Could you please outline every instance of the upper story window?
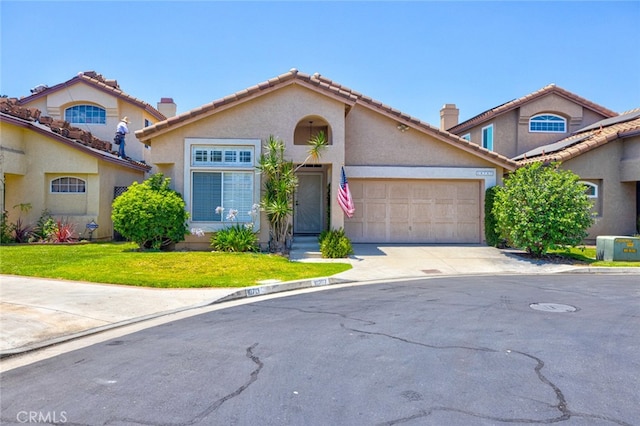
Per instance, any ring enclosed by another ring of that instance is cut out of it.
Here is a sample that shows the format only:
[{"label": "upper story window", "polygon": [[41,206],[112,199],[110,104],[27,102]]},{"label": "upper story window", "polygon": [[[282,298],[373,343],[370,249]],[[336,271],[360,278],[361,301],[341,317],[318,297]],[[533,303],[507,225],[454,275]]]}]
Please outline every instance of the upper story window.
[{"label": "upper story window", "polygon": [[144,127],[148,127],[154,124],[150,120],[146,119],[144,121]]},{"label": "upper story window", "polygon": [[76,105],[65,110],[65,121],[74,124],[106,124],[106,110],[97,106],[87,105]]},{"label": "upper story window", "polygon": [[493,150],[493,126],[492,124],[490,125],[482,128],[482,146],[487,149],[491,151]]},{"label": "upper story window", "polygon": [[552,114],[541,114],[531,117],[529,124],[529,131],[532,132],[566,133],[566,120],[562,117]]},{"label": "upper story window", "polygon": [[73,177],[61,177],[51,181],[51,193],[86,193],[86,182],[81,179]]},{"label": "upper story window", "polygon": [[472,134],[468,133],[460,137],[463,139],[468,140],[466,141],[471,141],[471,135]]}]

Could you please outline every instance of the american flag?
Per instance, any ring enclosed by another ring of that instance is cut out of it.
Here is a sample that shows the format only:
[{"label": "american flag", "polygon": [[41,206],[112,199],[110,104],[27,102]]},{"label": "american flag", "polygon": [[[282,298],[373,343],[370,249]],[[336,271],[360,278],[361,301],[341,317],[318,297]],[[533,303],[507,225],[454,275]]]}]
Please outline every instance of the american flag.
[{"label": "american flag", "polygon": [[339,186],[337,199],[340,206],[344,212],[349,218],[353,217],[355,209],[352,197],[349,188],[347,179],[343,168],[342,166],[341,173],[341,181]]}]

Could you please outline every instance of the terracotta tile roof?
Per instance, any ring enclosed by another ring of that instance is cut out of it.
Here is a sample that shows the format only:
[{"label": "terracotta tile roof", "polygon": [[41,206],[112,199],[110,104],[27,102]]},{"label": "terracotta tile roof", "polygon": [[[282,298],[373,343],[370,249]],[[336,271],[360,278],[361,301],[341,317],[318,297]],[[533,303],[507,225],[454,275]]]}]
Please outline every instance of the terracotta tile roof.
[{"label": "terracotta tile roof", "polygon": [[615,117],[617,113],[594,103],[573,93],[559,87],[554,84],[550,84],[537,91],[517,99],[510,101],[481,113],[447,130],[453,133],[458,134],[478,125],[486,122],[500,115],[517,108],[528,102],[551,94],[555,94],[575,102],[606,117]]},{"label": "terracotta tile roof", "polygon": [[94,71],[79,72],[78,75],[67,81],[51,87],[43,86],[42,85],[32,90],[32,95],[18,99],[19,105],[24,105],[34,100],[66,88],[74,84],[81,83],[87,84],[99,90],[121,99],[147,111],[150,114],[159,120],[166,120],[167,117],[165,116],[155,108],[149,104],[126,93],[121,90],[116,80],[109,80]]},{"label": "terracotta tile roof", "polygon": [[71,126],[67,121],[55,120],[50,117],[42,116],[40,111],[35,108],[25,108],[20,106],[18,100],[14,98],[0,98],[0,121],[26,128],[54,139],[106,161],[118,164],[138,170],[147,172],[152,168],[145,163],[129,159],[123,159],[119,158],[111,142],[103,141],[95,137],[91,133]]},{"label": "terracotta tile roof", "polygon": [[515,169],[516,163],[508,158],[486,149],[450,133],[440,129],[371,98],[331,80],[317,73],[311,75],[300,72],[294,68],[288,72],[225,97],[144,128],[134,133],[142,142],[170,130],[175,126],[184,125],[234,106],[290,84],[299,84],[344,102],[348,110],[356,104],[369,108],[410,127],[432,135],[443,141],[484,158],[509,170]]},{"label": "terracotta tile roof", "polygon": [[619,115],[617,117],[606,119],[578,131],[571,136],[560,141],[549,145],[537,148],[515,158],[519,167],[536,162],[559,162],[566,161],[604,145],[612,141],[623,138],[640,135],[640,108],[638,108]]}]

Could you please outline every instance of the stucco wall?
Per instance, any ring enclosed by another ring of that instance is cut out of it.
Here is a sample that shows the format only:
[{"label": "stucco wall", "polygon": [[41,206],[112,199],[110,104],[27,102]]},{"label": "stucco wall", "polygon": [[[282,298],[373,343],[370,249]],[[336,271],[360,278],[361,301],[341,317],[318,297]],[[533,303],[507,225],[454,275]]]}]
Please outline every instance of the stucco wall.
[{"label": "stucco wall", "polygon": [[594,240],[599,235],[629,235],[635,233],[636,225],[636,199],[635,182],[621,182],[619,162],[623,152],[623,144],[618,141],[608,144],[577,157],[562,164],[562,168],[570,170],[579,175],[581,179],[602,182],[599,191],[600,196],[599,203],[601,207],[595,223],[589,230],[588,240]]}]

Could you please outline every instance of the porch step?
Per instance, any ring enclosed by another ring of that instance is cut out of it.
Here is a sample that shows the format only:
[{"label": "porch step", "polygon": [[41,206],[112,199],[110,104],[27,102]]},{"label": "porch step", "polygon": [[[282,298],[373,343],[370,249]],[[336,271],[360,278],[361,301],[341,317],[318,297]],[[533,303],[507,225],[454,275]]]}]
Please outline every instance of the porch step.
[{"label": "porch step", "polygon": [[322,257],[320,250],[317,236],[294,236],[289,255],[289,260],[317,259]]}]

